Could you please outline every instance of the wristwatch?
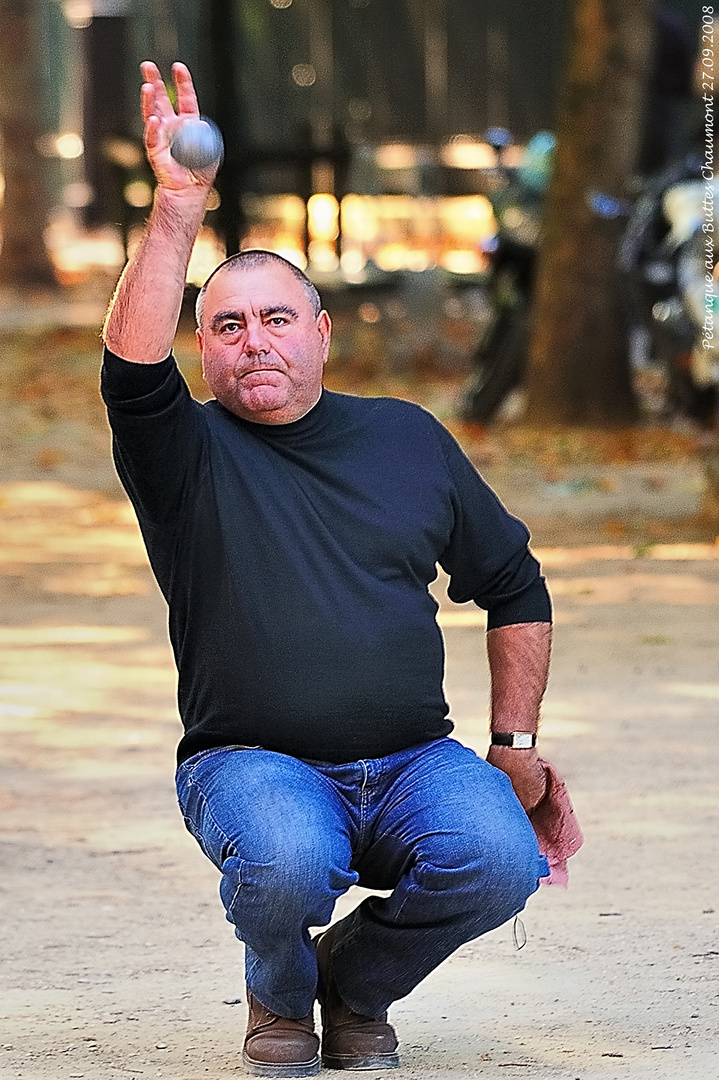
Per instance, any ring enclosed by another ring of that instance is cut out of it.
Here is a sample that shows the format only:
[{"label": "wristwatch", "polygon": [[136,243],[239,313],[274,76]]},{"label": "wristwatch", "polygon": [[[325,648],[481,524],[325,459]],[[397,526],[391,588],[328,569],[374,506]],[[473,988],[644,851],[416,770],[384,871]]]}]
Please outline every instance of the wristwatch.
[{"label": "wristwatch", "polygon": [[493,732],[491,736],[491,741],[492,745],[506,746],[516,749],[524,749],[535,748],[537,741],[537,735],[533,733],[521,731],[503,733]]}]

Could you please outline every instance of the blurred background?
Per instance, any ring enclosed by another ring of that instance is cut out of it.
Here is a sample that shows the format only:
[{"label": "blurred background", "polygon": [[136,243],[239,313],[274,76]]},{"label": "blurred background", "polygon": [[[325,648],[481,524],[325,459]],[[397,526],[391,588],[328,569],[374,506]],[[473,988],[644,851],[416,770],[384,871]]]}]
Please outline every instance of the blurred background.
[{"label": "blurred background", "polygon": [[227,151],[192,259],[176,352],[195,392],[203,395],[192,331],[192,303],[198,287],[222,258],[243,247],[271,247],[304,268],[318,285],[336,326],[328,385],[364,393],[400,394],[423,402],[449,424],[480,466],[540,467],[539,490],[572,500],[561,508],[584,517],[593,495],[606,519],[618,481],[566,473],[568,467],[666,460],[699,470],[681,513],[703,537],[716,532],[716,385],[719,375],[713,336],[703,325],[714,317],[713,203],[706,203],[707,174],[713,194],[713,18],[699,1],[531,0],[522,5],[497,0],[196,0],[0,0],[0,160],[2,195],[0,270],[1,392],[10,418],[3,437],[9,479],[27,466],[69,480],[89,425],[105,433],[95,387],[97,331],[119,270],[141,234],[153,197],[138,108],[139,61],[152,57],[168,79],[172,61],[182,59],[194,74],[203,111],[217,120]]},{"label": "blurred background", "polygon": [[[221,124],[227,145],[226,162],[207,219],[216,246],[227,250],[253,243],[282,248],[313,272],[358,277],[370,259],[383,271],[424,270],[436,264],[456,273],[480,272],[485,266],[480,247],[494,229],[483,174],[495,161],[483,135],[491,126],[508,128],[514,145],[506,163],[516,165],[530,136],[552,126],[568,28],[568,2],[557,0],[548,5],[473,4],[466,0],[241,0],[205,0],[191,5],[174,0],[30,0],[5,6],[17,22],[7,26],[4,61],[27,69],[11,91],[19,100],[3,104],[6,125],[24,115],[26,127],[5,132],[5,153],[34,155],[39,187],[43,171],[51,257],[60,282],[71,285],[100,265],[115,269],[122,263],[121,244],[144,217],[152,195],[142,149],[138,106],[138,61],[151,55],[168,75],[172,61],[180,57],[192,69],[204,110]],[[201,281],[215,254],[210,239],[198,253],[190,278]]]}]

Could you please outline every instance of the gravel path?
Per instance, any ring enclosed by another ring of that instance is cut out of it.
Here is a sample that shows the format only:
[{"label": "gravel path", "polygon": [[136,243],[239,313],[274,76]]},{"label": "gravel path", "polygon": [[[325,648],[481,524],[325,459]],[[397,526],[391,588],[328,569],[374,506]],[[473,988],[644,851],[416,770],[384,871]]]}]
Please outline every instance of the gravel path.
[{"label": "gravel path", "polygon": [[[218,902],[216,873],[183,829],[172,791],[173,754],[179,728],[174,705],[174,678],[163,609],[127,506],[115,496],[51,483],[17,483],[0,486],[0,728],[0,842],[1,862],[0,1077],[36,1080],[55,1078],[213,1080],[241,1075],[240,1050],[245,1018],[240,952]],[[719,805],[717,752],[719,548],[666,545],[637,558],[631,546],[551,547],[542,552],[557,610],[556,648],[541,745],[565,775],[586,835],[585,848],[571,861],[569,890],[541,889],[522,916],[528,944],[516,952],[509,925],[465,947],[392,1011],[403,1043],[403,1066],[396,1079],[532,1076],[532,1080],[711,1080],[719,1075]],[[485,752],[487,681],[481,613],[442,601],[442,621],[449,651],[447,686],[460,739]]]}]

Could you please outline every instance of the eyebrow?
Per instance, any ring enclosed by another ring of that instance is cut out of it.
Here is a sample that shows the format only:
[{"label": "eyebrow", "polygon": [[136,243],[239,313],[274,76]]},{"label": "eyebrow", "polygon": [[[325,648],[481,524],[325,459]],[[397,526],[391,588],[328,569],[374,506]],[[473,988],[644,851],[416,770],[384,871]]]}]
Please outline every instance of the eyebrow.
[{"label": "eyebrow", "polygon": [[[231,320],[239,322],[243,322],[245,318],[244,313],[236,310],[223,310],[215,314],[210,323],[211,330],[217,330],[224,321]],[[282,314],[294,319],[299,317],[298,311],[289,305],[281,305],[283,304],[262,308],[259,315],[263,318],[271,317],[275,315]]]},{"label": "eyebrow", "polygon": [[271,307],[261,309],[260,313],[263,318],[279,314],[284,314],[292,318],[298,318],[299,314],[297,310],[288,305],[276,305]]}]

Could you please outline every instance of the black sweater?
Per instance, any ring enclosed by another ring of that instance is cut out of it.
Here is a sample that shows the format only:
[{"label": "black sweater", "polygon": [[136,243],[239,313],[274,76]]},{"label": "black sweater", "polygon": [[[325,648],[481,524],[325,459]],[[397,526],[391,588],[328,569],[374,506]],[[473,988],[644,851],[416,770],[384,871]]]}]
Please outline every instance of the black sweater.
[{"label": "black sweater", "polygon": [[185,732],[178,750],[178,761],[213,745],[256,745],[300,757],[340,762],[380,756],[448,734],[452,728],[443,692],[444,650],[429,589],[438,561],[450,576],[450,597],[457,602],[472,600],[489,611],[488,627],[551,619],[549,598],[523,524],[507,513],[446,430],[422,408],[396,399],[351,397],[326,391],[310,413],[290,425],[264,425],[241,420],[215,401],[194,401],[171,356],[155,365],[132,364],[105,352],[101,389],[109,412],[117,470],[136,511],[153,570],[169,606],[169,629],[179,673],[178,699]]}]

